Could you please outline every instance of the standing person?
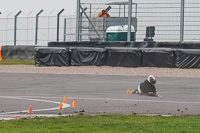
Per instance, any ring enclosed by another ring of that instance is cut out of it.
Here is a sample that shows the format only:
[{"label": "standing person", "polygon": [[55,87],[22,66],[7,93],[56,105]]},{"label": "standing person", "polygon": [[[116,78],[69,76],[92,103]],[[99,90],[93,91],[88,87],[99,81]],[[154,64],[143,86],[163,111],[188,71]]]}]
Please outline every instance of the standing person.
[{"label": "standing person", "polygon": [[148,95],[151,96],[158,96],[156,93],[156,86],[155,88],[156,81],[156,77],[153,75],[149,75],[151,76],[147,76],[149,77],[143,82],[138,85],[138,88],[133,91],[132,90],[132,94]]},{"label": "standing person", "polygon": [[97,17],[110,17],[110,16],[106,11],[105,9],[102,9],[101,13],[99,13],[98,12]]}]

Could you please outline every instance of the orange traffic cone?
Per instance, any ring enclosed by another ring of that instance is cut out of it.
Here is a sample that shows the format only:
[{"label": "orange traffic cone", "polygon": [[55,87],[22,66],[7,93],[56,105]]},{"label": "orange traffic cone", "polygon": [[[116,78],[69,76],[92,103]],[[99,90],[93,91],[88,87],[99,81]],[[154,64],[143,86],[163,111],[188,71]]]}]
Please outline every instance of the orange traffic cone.
[{"label": "orange traffic cone", "polygon": [[63,103],[67,103],[67,100],[65,95],[63,102]]},{"label": "orange traffic cone", "polygon": [[129,90],[127,90],[128,95],[129,94],[131,94],[133,93]]},{"label": "orange traffic cone", "polygon": [[76,100],[74,98],[73,102],[72,107],[77,107],[76,104]]},{"label": "orange traffic cone", "polygon": [[62,105],[62,103],[60,103],[59,108],[59,110],[63,110]]},{"label": "orange traffic cone", "polygon": [[33,113],[32,109],[32,105],[30,105],[29,110],[28,114],[29,113]]},{"label": "orange traffic cone", "polygon": [[2,46],[0,46],[0,62],[2,60],[1,49]]}]

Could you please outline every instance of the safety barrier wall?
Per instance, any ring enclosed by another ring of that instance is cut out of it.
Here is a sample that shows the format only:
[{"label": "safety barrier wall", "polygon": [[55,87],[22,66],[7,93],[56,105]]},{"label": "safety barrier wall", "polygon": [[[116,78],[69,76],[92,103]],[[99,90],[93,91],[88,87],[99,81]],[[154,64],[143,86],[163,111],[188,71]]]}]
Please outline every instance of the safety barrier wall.
[{"label": "safety barrier wall", "polygon": [[1,48],[1,52],[2,60],[8,59],[12,59],[27,60],[34,60],[34,50],[35,46],[2,46]]},{"label": "safety barrier wall", "polygon": [[190,50],[186,50],[179,49],[175,50],[175,57],[176,59],[175,66],[179,68],[200,68],[200,49]]},{"label": "safety barrier wall", "polygon": [[[49,47],[45,47],[46,51],[49,51],[49,53],[39,53],[43,55],[38,56],[36,51],[35,59],[36,61],[41,60],[43,60],[43,65],[49,66],[50,63],[53,66],[88,66],[109,66],[132,67],[160,67],[175,68],[173,67],[182,68],[200,68],[200,50],[196,49],[191,50],[185,49],[177,49],[145,48],[139,48],[141,49],[133,48],[119,48],[121,47],[115,48],[117,47],[109,48],[97,48],[85,47],[81,47],[63,48],[69,50],[69,53],[67,59],[70,63],[62,65],[58,63],[59,61],[62,62],[62,60],[57,60],[54,65],[51,61],[58,56],[63,59],[67,56],[61,52],[56,54],[55,56],[55,51],[50,51],[49,49],[53,50],[60,49],[59,47],[53,49]],[[41,65],[36,62],[36,65],[39,66]],[[39,50],[36,47],[35,51]]]},{"label": "safety barrier wall", "polygon": [[138,48],[165,48],[182,49],[200,49],[200,42],[182,42],[184,43],[178,42],[49,42],[48,45],[48,47],[95,47],[99,48],[110,47],[126,47],[131,48],[129,47]]},{"label": "safety barrier wall", "polygon": [[141,63],[142,51],[138,49],[134,48],[113,48],[109,47],[111,48],[105,48],[107,52],[107,54],[105,64],[107,66],[113,66],[130,67],[140,67],[141,65]]},{"label": "safety barrier wall", "polygon": [[95,48],[79,47],[72,47],[74,48],[70,48],[70,51],[71,61],[70,61],[72,66],[88,66],[92,65],[99,66],[103,66],[105,61],[106,54],[106,50],[102,48]]},{"label": "safety barrier wall", "polygon": [[38,66],[69,66],[70,63],[69,62],[70,58],[68,57],[70,57],[69,50],[68,48],[52,48],[40,47],[36,47],[34,51],[35,51],[35,65]]},{"label": "safety barrier wall", "polygon": [[170,68],[175,67],[175,61],[174,50],[166,48],[144,48],[140,49],[142,50],[142,66],[145,67],[166,67]]},{"label": "safety barrier wall", "polygon": [[[90,65],[99,66],[110,66],[133,67],[163,67],[174,68],[172,67],[179,68],[200,68],[200,49],[189,49],[167,48],[158,48],[154,47],[148,48],[149,47],[143,48],[121,47],[105,47],[103,48],[91,47],[44,47],[24,46],[1,46],[1,55],[3,60],[7,59],[11,59],[34,60],[35,57],[35,62],[36,66],[71,66],[69,65],[76,66],[92,66]],[[195,47],[199,47],[198,43]],[[195,46],[189,46],[194,47]]]}]

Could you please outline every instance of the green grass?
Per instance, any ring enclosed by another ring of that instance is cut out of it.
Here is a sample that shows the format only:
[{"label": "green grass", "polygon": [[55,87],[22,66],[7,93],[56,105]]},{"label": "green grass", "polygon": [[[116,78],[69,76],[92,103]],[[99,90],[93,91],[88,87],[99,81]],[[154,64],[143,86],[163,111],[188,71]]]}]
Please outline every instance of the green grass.
[{"label": "green grass", "polygon": [[2,60],[1,62],[0,60],[0,65],[34,65],[34,61],[29,61],[31,60],[27,61],[29,60]]},{"label": "green grass", "polygon": [[0,121],[0,133],[187,133],[191,132],[192,133],[196,133],[200,132],[200,116],[175,116],[171,117],[151,116],[147,116],[125,115],[100,115],[94,116],[80,115],[75,116],[62,117],[50,118],[44,118],[24,119],[8,121]]}]

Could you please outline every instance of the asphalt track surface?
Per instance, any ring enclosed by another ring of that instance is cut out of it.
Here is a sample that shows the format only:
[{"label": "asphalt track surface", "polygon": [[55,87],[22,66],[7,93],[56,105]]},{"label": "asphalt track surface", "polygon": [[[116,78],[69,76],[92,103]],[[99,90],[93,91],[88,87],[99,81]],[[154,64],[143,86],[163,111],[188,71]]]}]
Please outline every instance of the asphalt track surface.
[{"label": "asphalt track surface", "polygon": [[[147,77],[125,76],[103,76],[81,75],[69,75],[47,74],[22,74],[0,73],[0,115],[14,115],[27,114],[30,105],[32,105],[34,114],[55,114],[53,115],[62,114],[76,114],[80,113],[89,114],[134,114],[167,115],[200,115],[200,78],[165,78],[157,77],[157,85],[156,85],[158,94],[162,95],[162,98],[156,97],[142,96],[134,94],[128,94],[125,92],[129,89],[131,90],[136,88],[140,82],[144,81]],[[65,95],[67,98],[67,104],[63,104],[63,110],[58,110],[59,105],[63,100]],[[71,107],[73,99],[76,99],[76,108]]]}]

